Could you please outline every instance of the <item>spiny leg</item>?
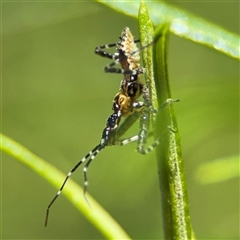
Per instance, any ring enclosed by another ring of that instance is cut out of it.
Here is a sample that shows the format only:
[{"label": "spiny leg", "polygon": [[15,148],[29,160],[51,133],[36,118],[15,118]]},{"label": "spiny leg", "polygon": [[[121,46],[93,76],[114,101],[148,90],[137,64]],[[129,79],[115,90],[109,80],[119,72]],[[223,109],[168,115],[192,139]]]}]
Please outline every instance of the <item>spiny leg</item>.
[{"label": "spiny leg", "polygon": [[[114,68],[115,65],[120,63],[118,56],[121,53],[115,53],[115,57],[113,54],[113,60],[115,60],[104,68],[105,72],[110,73],[126,74],[130,74],[137,75],[144,73],[144,69],[142,68],[136,69],[138,70],[122,69],[118,68]],[[143,51],[146,48],[154,44],[154,41],[134,51],[130,54],[132,56],[139,52]],[[136,43],[141,41],[139,40],[137,40],[133,42]]]},{"label": "spiny leg", "polygon": [[[133,55],[137,53],[137,52],[141,52],[142,51],[146,48],[147,48],[155,43],[154,39],[153,41],[148,44],[144,46],[142,46],[136,50],[131,53],[131,55]],[[140,40],[137,41],[140,42]],[[135,40],[134,42],[136,43]]]},{"label": "spiny leg", "polygon": [[159,143],[159,142],[154,141],[154,145],[155,146],[152,148],[151,144],[147,149],[145,149],[145,145],[146,143],[149,126],[149,120],[150,116],[148,111],[146,110],[148,109],[144,109],[140,118],[140,129],[138,135],[137,151],[142,154],[146,154],[151,151],[153,150],[154,147],[156,147]]},{"label": "spiny leg", "polygon": [[118,140],[119,139],[125,134],[128,129],[130,129],[133,124],[139,119],[140,113],[138,112],[134,112],[134,113],[128,116],[124,121],[118,128],[114,137]]},{"label": "spiny leg", "polygon": [[[107,49],[113,47],[117,47],[118,50],[121,43],[122,42],[116,42],[118,43],[113,43],[99,46],[95,48],[95,53],[100,56],[103,57],[108,58],[113,60],[113,62],[106,66],[104,69],[106,73],[128,74],[133,74],[135,75],[143,73],[144,71],[143,69],[133,70],[127,69],[115,68],[114,66],[120,63],[121,60],[120,59],[119,54],[121,54],[120,52],[112,53],[114,54],[104,51],[103,50],[103,49]],[[154,43],[154,41],[152,41],[152,42],[136,50],[131,53],[132,56],[139,52],[140,52]],[[134,43],[139,43],[140,41],[140,39],[136,39],[138,40],[134,40]],[[122,41],[122,39],[120,36],[120,40]]]},{"label": "spiny leg", "polygon": [[95,53],[100,56],[103,57],[108,58],[112,60],[113,60],[113,62],[105,67],[104,70],[106,72],[111,72],[112,69],[114,69],[113,72],[120,73],[122,73],[122,69],[112,68],[112,66],[116,66],[114,65],[119,64],[119,54],[118,52],[114,53],[110,53],[102,50],[102,49],[107,49],[105,48],[115,47],[113,46],[117,47],[118,45],[118,43],[111,43],[113,44],[108,44],[99,46],[95,48]]},{"label": "spiny leg", "polygon": [[77,168],[91,156],[93,155],[99,146],[98,144],[96,147],[91,150],[91,151],[86,154],[84,158],[81,159],[67,175],[62,185],[57,193],[50,203],[47,208],[45,222],[45,226],[47,226],[49,213],[51,207],[55,201],[61,193],[65,185],[69,178],[77,169]]},{"label": "spiny leg", "polygon": [[[119,68],[115,68],[114,66],[118,64],[119,64],[119,54],[118,52],[113,54],[111,53],[106,52],[101,50],[101,48],[107,48],[105,47],[110,45],[102,45],[104,46],[100,46],[95,49],[95,53],[100,56],[103,57],[108,58],[114,60],[114,61],[107,65],[104,69],[105,72],[108,73],[126,74],[137,74],[137,71],[135,70],[126,70]],[[115,44],[111,44],[110,46],[117,46],[116,42]]]},{"label": "spiny leg", "polygon": [[[94,53],[102,57],[111,59],[116,60],[116,59],[118,56],[117,54],[113,54],[102,50],[105,49],[106,49],[114,47],[118,47],[118,43],[113,43],[109,44],[101,45],[97,47],[96,47],[94,52],[96,52]],[[139,38],[138,40],[135,40],[134,43],[138,43],[140,42]]]},{"label": "spiny leg", "polygon": [[118,145],[122,146],[138,140],[138,135],[136,135],[132,137],[124,139],[120,139],[121,136],[138,120],[140,115],[142,115],[141,111],[145,108],[143,101],[135,101],[132,106],[134,110],[133,114],[129,115],[121,125],[116,130],[115,134],[111,136],[109,140],[111,143],[111,145]]},{"label": "spiny leg", "polygon": [[175,102],[179,102],[181,100],[179,99],[172,99],[170,98],[166,100],[159,108],[159,110],[160,110],[171,104]]},{"label": "spiny leg", "polygon": [[[145,147],[146,142],[148,135],[149,124],[150,116],[150,110],[149,112],[147,108],[142,110],[142,115],[140,118],[140,130],[138,136],[138,145],[137,150],[139,153],[144,155],[147,154],[153,150],[161,141],[161,137],[157,139],[150,145],[146,148]],[[165,103],[164,103],[160,106],[159,110],[164,108],[170,104],[174,102],[178,102],[180,100],[178,99],[167,99]],[[173,131],[170,127],[169,130]]]},{"label": "spiny leg", "polygon": [[69,178],[76,170],[79,166],[89,158],[89,159],[83,170],[84,174],[84,197],[87,203],[89,204],[85,196],[86,188],[86,187],[88,184],[87,178],[86,175],[87,169],[92,160],[96,157],[96,155],[107,145],[109,138],[110,133],[111,135],[112,129],[115,129],[117,123],[121,116],[118,114],[114,112],[108,119],[107,124],[108,125],[104,128],[101,139],[99,144],[92,149],[85,157],[78,162],[75,166],[67,175],[60,189],[56,195],[50,203],[47,208],[46,218],[45,223],[45,227],[47,224],[47,222],[50,208],[57,198],[61,193],[66,183]]},{"label": "spiny leg", "polygon": [[99,153],[105,146],[100,144],[99,144],[98,148],[96,150],[91,156],[87,163],[86,164],[83,169],[84,177],[84,188],[83,195],[85,199],[89,206],[90,206],[90,205],[86,197],[87,188],[89,183],[88,184],[87,174],[88,168],[91,163]]},{"label": "spiny leg", "polygon": [[[142,154],[146,154],[153,150],[160,142],[162,137],[161,137],[156,140],[146,149],[144,147],[146,143],[146,139],[152,136],[153,136],[153,132],[148,133],[149,119],[149,114],[150,116],[149,110],[145,109],[146,110],[143,110],[145,115],[140,117],[140,129],[139,134],[125,139],[120,139],[120,138],[136,121],[143,113],[139,113],[138,111],[135,112],[131,115],[127,117],[117,130],[116,132],[114,141],[112,141],[112,145],[120,145],[122,146],[133,142],[138,141],[138,148],[137,150]],[[167,99],[166,102],[161,105],[159,109],[160,110],[172,103],[180,101],[179,99]],[[142,101],[140,101],[135,103],[134,107],[140,109],[144,106]],[[167,128],[171,131],[174,132],[176,131],[170,127]],[[157,113],[159,111],[155,110],[154,109],[154,113]]]},{"label": "spiny leg", "polygon": [[[137,69],[137,70],[124,69],[118,68],[113,67],[121,62],[119,55],[121,55],[124,53],[118,52],[114,54],[110,54],[106,52],[102,52],[101,54],[99,53],[96,53],[102,56],[104,55],[104,57],[112,58],[114,61],[105,67],[104,69],[106,73],[110,73],[125,74],[129,74],[138,75],[144,73],[144,69],[142,68]],[[134,51],[130,54],[132,56],[139,52],[140,52],[146,48],[152,45],[155,42],[151,42],[151,43],[144,46]],[[140,40],[137,40],[133,42],[136,43],[140,42]],[[99,52],[99,48],[98,51]],[[96,52],[96,50],[94,51]]]},{"label": "spiny leg", "polygon": [[136,70],[125,69],[117,68],[112,67],[115,66],[117,64],[119,64],[119,61],[117,60],[113,62],[106,66],[105,65],[104,71],[107,73],[125,74],[139,75],[143,73],[144,73],[144,69],[142,68],[140,68]]},{"label": "spiny leg", "polygon": [[103,49],[107,49],[113,47],[117,47],[117,43],[112,43],[110,44],[102,45],[95,48],[95,53],[100,56],[103,57],[107,58],[112,59],[114,58],[114,54],[110,53],[107,52],[102,50]]},{"label": "spiny leg", "polygon": [[[118,68],[113,67],[121,62],[119,55],[120,53],[121,52],[111,53],[101,50],[103,49],[107,49],[111,47],[115,47],[119,48],[120,42],[116,42],[118,43],[113,43],[99,46],[95,48],[95,53],[100,56],[103,57],[108,58],[113,60],[113,62],[108,65],[104,68],[104,71],[107,73],[128,74],[139,74],[143,73],[143,69],[135,70],[124,69]],[[139,38],[138,40],[135,40],[134,43],[138,43],[140,42]],[[139,51],[135,51],[130,54],[133,55],[135,54]],[[143,50],[145,48],[144,46]],[[121,40],[121,37],[120,38]]]},{"label": "spiny leg", "polygon": [[108,118],[106,126],[103,131],[102,134],[102,136],[99,145],[96,146],[89,159],[83,169],[84,177],[84,193],[83,191],[84,197],[85,199],[89,206],[91,206],[90,205],[85,195],[87,190],[88,183],[87,176],[87,172],[88,168],[91,163],[99,153],[99,152],[107,146],[109,145],[109,142],[111,138],[111,136],[116,130],[120,121],[121,117],[121,113],[119,109],[119,105],[116,103],[113,104],[115,112]]},{"label": "spiny leg", "polygon": [[[121,146],[126,145],[133,142],[138,141],[138,135],[135,135],[131,137],[123,139],[120,139],[121,136],[138,120],[140,116],[140,113],[138,112],[136,112],[126,118],[125,120],[120,126],[117,130],[115,136],[114,136],[115,138],[113,142],[112,140],[112,145],[119,145]],[[154,136],[152,131],[148,134],[147,138]]]},{"label": "spiny leg", "polygon": [[[101,45],[95,48],[95,53],[100,56],[103,57],[111,59],[113,59],[113,55],[115,54],[109,53],[108,52],[101,50],[103,49],[107,49],[113,47],[118,47],[118,43],[113,43],[109,44]],[[134,40],[134,43],[138,43],[140,42],[139,38],[138,40]]]},{"label": "spiny leg", "polygon": [[[162,135],[162,136],[158,138],[151,144],[146,148],[145,146],[147,138],[153,135],[153,132],[150,132],[148,135],[148,129],[147,124],[149,123],[142,123],[143,125],[139,132],[139,135],[133,137],[129,139],[127,143],[124,144],[126,144],[133,141],[131,140],[134,139],[139,142],[138,143],[137,150],[140,154],[145,155],[149,153],[155,149],[160,143],[163,137],[169,131],[165,130]],[[175,133],[177,131],[169,127],[167,129]],[[140,122],[141,124],[141,119]],[[129,141],[130,140],[132,141]]]},{"label": "spiny leg", "polygon": [[[106,127],[104,128],[100,142],[100,143],[96,148],[95,146],[95,150],[91,155],[89,159],[83,169],[84,177],[84,189],[83,194],[85,199],[89,206],[91,206],[90,205],[85,195],[87,191],[88,182],[87,175],[88,168],[91,163],[99,153],[101,150],[105,148],[105,146],[109,145],[109,141],[111,140],[111,136],[116,130],[118,126],[118,124],[121,118],[121,115],[118,109],[116,112],[115,112],[108,118]],[[114,103],[114,107],[115,106],[119,104]]]},{"label": "spiny leg", "polygon": [[120,145],[123,146],[133,142],[138,141],[138,135],[134,135],[136,136],[133,136],[129,138],[123,139],[120,141]]}]

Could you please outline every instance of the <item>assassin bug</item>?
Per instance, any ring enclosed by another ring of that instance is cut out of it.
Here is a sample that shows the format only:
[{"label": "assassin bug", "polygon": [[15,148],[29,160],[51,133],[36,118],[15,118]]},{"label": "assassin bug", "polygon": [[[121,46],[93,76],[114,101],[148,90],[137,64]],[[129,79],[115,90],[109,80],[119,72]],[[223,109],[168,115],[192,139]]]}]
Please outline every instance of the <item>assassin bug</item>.
[{"label": "assassin bug", "polygon": [[[139,52],[147,46],[144,47],[139,50],[135,44],[141,42],[138,40],[134,40],[133,36],[128,27],[125,27],[121,35],[119,42],[102,46],[96,47],[95,52],[97,55],[114,60],[114,61],[105,67],[105,72],[123,74],[123,78],[121,82],[119,91],[114,98],[112,108],[113,112],[107,120],[106,126],[103,130],[99,145],[97,145],[81,159],[67,175],[61,187],[48,206],[45,221],[45,226],[47,226],[48,217],[50,208],[62,191],[68,179],[76,170],[81,164],[87,160],[87,162],[83,169],[84,179],[84,196],[86,200],[85,194],[88,186],[87,173],[88,167],[102,149],[103,149],[107,146],[114,145],[125,145],[132,142],[137,141],[137,151],[142,154],[146,154],[153,150],[160,142],[160,138],[154,141],[149,147],[145,148],[145,145],[148,134],[149,120],[149,115],[158,111],[154,110],[150,101],[148,88],[144,84],[140,82],[140,76],[144,73],[144,69],[139,64],[140,59]],[[127,139],[120,140],[120,138],[126,131],[139,117],[140,119],[140,129],[138,135],[132,137]],[[103,51],[103,50],[111,47],[117,47],[117,52],[113,54]],[[178,100],[170,99],[160,107],[164,107],[169,104]],[[119,127],[120,122],[122,117],[128,117],[123,124]],[[120,64],[122,68],[115,68],[115,64]],[[143,97],[143,101],[136,100],[142,95]]]}]

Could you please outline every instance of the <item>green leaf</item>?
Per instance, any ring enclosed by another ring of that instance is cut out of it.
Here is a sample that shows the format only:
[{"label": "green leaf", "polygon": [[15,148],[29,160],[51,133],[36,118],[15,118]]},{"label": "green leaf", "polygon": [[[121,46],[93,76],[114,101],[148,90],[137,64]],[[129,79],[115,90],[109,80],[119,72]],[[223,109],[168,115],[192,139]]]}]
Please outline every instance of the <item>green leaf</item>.
[{"label": "green leaf", "polygon": [[217,159],[213,161],[205,163],[199,166],[197,170],[196,177],[197,181],[202,184],[207,184],[216,183],[238,177],[240,176],[239,156],[234,156],[226,158],[218,159]]},{"label": "green leaf", "polygon": [[[151,1],[146,3],[149,10],[149,14],[155,26],[156,26],[168,23],[170,24],[169,30],[176,35],[207,46],[211,48],[226,54],[227,55],[234,58],[240,59],[240,48],[239,44],[240,40],[239,36],[235,34],[230,32],[219,26],[207,21],[188,12],[179,8],[170,5],[166,3],[160,2]],[[108,6],[115,10],[127,15],[137,18],[137,15],[139,6],[139,2],[135,1],[105,1],[99,0],[99,2],[103,3]]]},{"label": "green leaf", "polygon": [[[116,221],[112,218],[108,212],[101,207],[99,203],[95,200],[87,193],[87,197],[91,205],[91,207],[87,204],[83,197],[83,190],[77,183],[70,179],[69,178],[67,185],[64,189],[63,193],[68,199],[102,234],[104,236],[108,239],[131,239],[124,231]],[[0,133],[1,143],[1,150],[6,153],[13,157],[20,162],[25,165],[45,179],[58,189],[62,185],[64,178],[65,180],[66,175],[47,162],[42,159],[20,144],[16,142],[10,138]],[[53,211],[53,208],[50,209]],[[43,221],[44,224],[44,218]]]}]

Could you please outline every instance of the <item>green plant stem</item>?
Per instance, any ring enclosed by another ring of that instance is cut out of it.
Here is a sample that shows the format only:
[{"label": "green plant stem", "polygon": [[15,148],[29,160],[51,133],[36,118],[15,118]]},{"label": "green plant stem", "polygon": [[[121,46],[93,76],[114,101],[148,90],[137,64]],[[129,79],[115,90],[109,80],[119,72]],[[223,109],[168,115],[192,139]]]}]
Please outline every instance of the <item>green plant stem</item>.
[{"label": "green plant stem", "polygon": [[[156,152],[158,167],[162,201],[163,220],[166,239],[195,239],[191,224],[188,205],[187,190],[186,185],[184,167],[182,157],[180,140],[175,113],[174,112],[174,104],[171,104],[160,111],[160,113],[157,118],[156,127],[158,133],[164,132],[166,128],[170,127],[169,132],[161,144],[157,147]],[[156,36],[156,43],[153,50],[154,62],[154,73],[158,99],[160,107],[167,99],[171,98],[170,84],[169,83],[167,65],[167,49],[169,26],[167,23],[164,28],[161,28],[161,37]]]},{"label": "green plant stem", "polygon": [[152,21],[149,18],[147,11],[146,5],[142,2],[139,8],[139,16],[138,20],[139,24],[139,33],[141,45],[144,48],[142,52],[143,65],[145,69],[145,79],[146,85],[149,90],[151,102],[153,103],[155,109],[158,109],[158,104],[157,100],[156,89],[154,79],[153,66],[153,62],[152,49],[153,41],[154,29]]},{"label": "green plant stem", "polygon": [[[177,124],[175,114],[173,108],[174,103],[159,111],[157,116],[156,127],[156,131],[154,131],[155,139],[163,136],[162,141],[156,149],[156,156],[158,168],[159,181],[160,185],[162,201],[162,213],[165,239],[193,239],[193,232],[191,226],[188,206],[187,193],[183,163],[181,153],[181,146],[178,132],[174,132],[177,130]],[[142,46],[146,46],[154,40],[152,55],[152,47],[150,47],[146,50],[143,50],[143,62],[146,69],[146,83],[150,91],[151,100],[153,101],[154,107],[161,106],[165,103],[167,99],[171,98],[170,88],[167,69],[167,39],[169,28],[169,24],[166,24],[157,29],[157,35],[153,38],[153,26],[151,21],[149,18],[146,4],[142,0],[139,11],[139,20],[140,38]],[[157,96],[157,105],[155,102],[155,96]],[[169,126],[172,130],[168,130]]]},{"label": "green plant stem", "polygon": [[[62,192],[77,209],[82,212],[85,217],[108,239],[131,239],[124,231],[116,221],[111,217],[109,213],[105,210],[87,193],[87,197],[91,205],[91,207],[87,204],[83,197],[83,189],[75,182],[70,178],[67,184]],[[49,182],[58,189],[61,185],[66,176],[65,174],[61,172],[56,168],[39,157],[26,148],[21,145],[10,138],[0,133],[1,144],[0,145],[0,149],[4,152],[13,157],[26,166],[27,166]],[[54,212],[54,207],[50,209]],[[44,218],[43,221],[44,224]]]}]

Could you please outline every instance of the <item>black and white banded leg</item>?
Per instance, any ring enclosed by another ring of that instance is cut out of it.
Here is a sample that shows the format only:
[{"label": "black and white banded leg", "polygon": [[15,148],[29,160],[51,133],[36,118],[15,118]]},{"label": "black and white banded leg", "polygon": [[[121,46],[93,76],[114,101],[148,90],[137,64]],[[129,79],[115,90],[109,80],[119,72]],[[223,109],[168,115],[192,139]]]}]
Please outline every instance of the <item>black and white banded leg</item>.
[{"label": "black and white banded leg", "polygon": [[[116,60],[115,54],[110,53],[102,50],[104,49],[108,49],[114,47],[118,47],[118,43],[113,43],[109,44],[101,45],[95,48],[95,54],[96,54],[102,57],[107,58],[114,60]],[[135,40],[134,43],[138,43],[140,42],[139,38],[138,40]]]},{"label": "black and white banded leg", "polygon": [[[121,63],[121,61],[125,61],[127,60],[126,57],[123,52],[119,51],[113,54],[105,51],[103,51],[103,49],[107,49],[115,46],[116,47],[118,48],[120,43],[112,43],[110,44],[102,45],[95,48],[95,53],[100,56],[103,57],[114,60],[112,62],[106,66],[105,67],[104,69],[106,73],[128,74],[139,75],[137,74],[141,74],[145,71],[141,68],[137,70],[124,69],[120,68],[115,68],[114,66]],[[131,55],[133,55],[140,51],[137,51],[139,50],[132,52]],[[134,43],[138,43],[141,41],[139,40],[135,40]]]},{"label": "black and white banded leg", "polygon": [[57,193],[48,206],[47,209],[46,213],[45,226],[47,226],[49,214],[50,209],[53,204],[61,193],[65,185],[70,177],[78,168],[78,167],[88,159],[92,157],[95,154],[96,157],[96,152],[100,153],[99,152],[100,144],[99,144],[84,156],[73,168],[67,175],[62,185]]},{"label": "black and white banded leg", "polygon": [[120,111],[116,111],[108,118],[106,126],[103,131],[101,139],[99,144],[96,146],[81,159],[73,168],[67,175],[62,185],[57,193],[48,206],[47,209],[46,213],[45,226],[47,226],[48,218],[50,209],[53,204],[61,193],[65,185],[70,177],[78,168],[78,167],[88,159],[87,163],[86,164],[83,169],[84,179],[84,190],[83,194],[86,201],[89,204],[86,198],[85,194],[87,190],[88,183],[87,176],[87,171],[90,164],[99,153],[99,152],[107,146],[112,132],[114,132],[118,126],[118,122],[120,121],[121,116]]},{"label": "black and white banded leg", "polygon": [[[147,154],[156,148],[157,146],[161,141],[161,137],[160,137],[157,139],[151,144],[146,148],[145,147],[146,141],[147,141],[149,125],[150,117],[150,111],[147,110],[149,109],[144,109],[140,118],[140,130],[138,136],[138,143],[137,150],[139,153],[144,155]],[[178,99],[167,99],[166,102],[161,105],[158,111],[173,103],[173,102],[177,102],[180,100]],[[169,129],[171,130],[170,127]]]},{"label": "black and white banded leg", "polygon": [[[142,110],[140,117],[140,129],[138,135],[125,139],[121,140],[120,144],[121,146],[137,141],[137,151],[141,154],[145,155],[154,150],[161,141],[163,136],[162,136],[157,139],[151,144],[146,148],[145,146],[147,141],[148,136],[149,138],[148,128],[149,130],[150,113],[147,108]],[[164,108],[170,104],[174,103],[179,101],[179,99],[167,99],[165,103],[164,103],[160,106],[158,111]],[[169,130],[175,132],[175,130],[169,127],[168,128]]]}]

